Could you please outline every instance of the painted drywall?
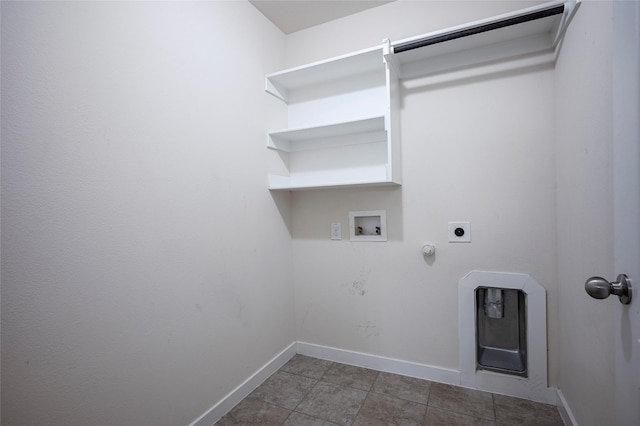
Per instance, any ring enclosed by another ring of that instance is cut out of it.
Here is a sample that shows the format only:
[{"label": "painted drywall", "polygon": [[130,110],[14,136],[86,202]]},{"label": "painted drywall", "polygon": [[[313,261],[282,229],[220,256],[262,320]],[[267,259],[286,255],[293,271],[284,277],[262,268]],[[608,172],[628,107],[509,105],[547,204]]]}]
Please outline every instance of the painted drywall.
[{"label": "painted drywall", "polygon": [[[293,193],[292,200],[294,274],[297,340],[447,368],[458,369],[458,280],[472,270],[517,272],[530,274],[547,289],[550,386],[556,385],[558,348],[557,334],[556,221],[554,123],[554,69],[548,65],[490,74],[435,84],[429,78],[403,82],[401,120],[403,184],[400,188],[325,190]],[[375,45],[388,36],[394,40],[526,7],[522,2],[405,2],[399,1],[287,36],[287,64],[294,65]],[[330,241],[330,223],[341,222],[346,231],[349,210],[387,210],[388,242],[350,242],[345,230],[341,241]],[[447,243],[447,221],[471,220],[472,241],[469,245]],[[436,258],[425,259],[420,248],[427,240],[436,244]]]},{"label": "painted drywall", "polygon": [[2,424],[129,425],[185,425],[206,411],[294,340],[288,194],[271,195],[266,188],[266,171],[278,166],[264,147],[264,134],[283,106],[263,92],[264,74],[281,67],[285,37],[248,2],[2,2]]},{"label": "painted drywall", "polygon": [[606,305],[619,302],[613,300],[600,301],[589,297],[584,290],[584,281],[591,276],[614,277],[613,262],[613,176],[612,172],[613,144],[613,121],[612,98],[613,80],[612,57],[612,7],[610,2],[588,1],[582,4],[567,32],[556,70],[556,107],[559,119],[557,123],[557,136],[558,274],[559,289],[560,363],[559,385],[578,423],[583,426],[612,424],[615,418],[614,383],[614,307]]}]

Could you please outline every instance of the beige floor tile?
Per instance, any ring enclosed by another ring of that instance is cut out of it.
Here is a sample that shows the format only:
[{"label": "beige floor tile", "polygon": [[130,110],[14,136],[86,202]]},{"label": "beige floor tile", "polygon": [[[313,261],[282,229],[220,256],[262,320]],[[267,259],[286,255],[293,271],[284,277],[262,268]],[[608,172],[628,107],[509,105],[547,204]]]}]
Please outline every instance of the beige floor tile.
[{"label": "beige floor tile", "polygon": [[466,415],[445,410],[433,407],[428,407],[426,417],[425,426],[495,426],[496,422],[489,420]]},{"label": "beige floor tile", "polygon": [[255,398],[247,397],[215,424],[219,426],[258,425],[281,425],[287,418],[291,412],[287,409],[270,404]]},{"label": "beige floor tile", "polygon": [[378,376],[379,372],[374,370],[348,365],[344,364],[334,363],[325,373],[322,377],[322,381],[343,385],[362,390],[369,391]]},{"label": "beige floor tile", "polygon": [[317,380],[281,371],[277,371],[249,395],[269,403],[292,410],[297,406],[317,382]]},{"label": "beige floor tile", "polygon": [[330,361],[323,360],[302,355],[297,354],[279,370],[316,379],[320,379],[333,363]]},{"label": "beige floor tile", "polygon": [[296,408],[296,411],[317,418],[342,425],[351,426],[367,395],[367,392],[347,387],[324,382],[320,381]]},{"label": "beige floor tile", "polygon": [[496,417],[497,423],[501,425],[561,426],[564,424],[556,407],[551,405],[539,403],[528,400],[496,394],[494,398]]},{"label": "beige floor tile", "polygon": [[424,380],[383,372],[380,373],[373,386],[372,390],[373,392],[395,397],[423,404],[427,404],[431,385],[431,382]]},{"label": "beige floor tile", "polygon": [[430,406],[462,414],[494,421],[495,418],[492,395],[491,393],[438,383],[432,383],[428,404]]},{"label": "beige floor tile", "polygon": [[385,426],[389,425],[402,426],[421,426],[424,420],[427,407],[425,405],[376,393],[369,393],[361,409],[357,416],[353,426]]},{"label": "beige floor tile", "polygon": [[251,425],[290,426],[352,426],[401,425],[458,426],[478,425],[483,426],[564,426],[557,407],[527,400],[499,395],[413,378],[297,355],[268,379],[217,423],[221,426]]},{"label": "beige floor tile", "polygon": [[287,420],[285,421],[284,426],[336,426],[336,423],[329,422],[319,419],[315,418],[296,412],[292,412]]}]

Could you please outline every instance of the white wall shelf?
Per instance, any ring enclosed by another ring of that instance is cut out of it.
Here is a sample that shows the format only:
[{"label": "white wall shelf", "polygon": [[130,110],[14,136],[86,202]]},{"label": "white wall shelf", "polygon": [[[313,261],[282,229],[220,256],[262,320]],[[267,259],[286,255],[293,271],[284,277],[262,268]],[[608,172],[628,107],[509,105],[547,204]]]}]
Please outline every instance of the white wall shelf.
[{"label": "white wall shelf", "polygon": [[283,160],[288,170],[288,176],[269,175],[269,190],[292,190],[367,185],[400,185],[399,86],[401,80],[472,68],[479,65],[517,59],[539,54],[544,62],[554,62],[563,36],[580,3],[575,1],[554,1],[525,9],[395,42],[386,41],[383,45],[271,74],[266,76],[266,91],[287,104],[287,128],[268,133],[267,147],[283,153]]},{"label": "white wall shelf", "polygon": [[326,84],[332,81],[375,72],[383,69],[383,46],[378,46],[368,49],[328,59],[270,74],[266,78],[266,91],[288,103],[290,92],[302,88]]},{"label": "white wall shelf", "polygon": [[399,123],[397,119],[399,108],[398,80],[393,69],[386,62],[385,55],[389,53],[390,43],[376,47],[272,74],[266,76],[266,91],[287,104],[287,128],[267,133],[267,147],[282,152],[288,171],[288,176],[269,175],[269,190],[295,190],[317,188],[348,187],[364,185],[400,185]]},{"label": "white wall shelf", "polygon": [[382,140],[386,139],[385,116],[379,116],[370,118],[311,127],[305,127],[283,130],[269,133],[268,148],[286,152],[293,152],[311,149],[325,148],[330,146],[356,144]]}]

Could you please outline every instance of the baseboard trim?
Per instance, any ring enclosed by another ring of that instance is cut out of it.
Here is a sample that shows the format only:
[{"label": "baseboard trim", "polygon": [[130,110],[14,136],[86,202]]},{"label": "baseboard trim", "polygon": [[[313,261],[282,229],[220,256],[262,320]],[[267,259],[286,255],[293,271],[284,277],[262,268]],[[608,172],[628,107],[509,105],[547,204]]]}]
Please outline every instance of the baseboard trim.
[{"label": "baseboard trim", "polygon": [[296,342],[293,342],[237,387],[197,419],[190,424],[190,426],[212,426],[234,407],[274,373],[279,369],[296,354]]},{"label": "baseboard trim", "polygon": [[391,358],[324,346],[303,342],[297,342],[297,353],[304,355],[327,360],[396,374],[418,378],[447,384],[460,385],[460,375],[459,371]]},{"label": "baseboard trim", "polygon": [[308,343],[304,342],[297,342],[297,353],[326,360],[407,376],[489,392],[502,394],[549,404],[557,405],[557,388],[539,386],[533,396],[528,388],[526,380],[522,380],[522,386],[518,387],[505,382],[495,373],[497,380],[480,380],[472,385],[464,382],[460,371],[402,360]]},{"label": "baseboard trim", "polygon": [[[460,371],[381,356],[298,341],[292,343],[197,419],[189,426],[212,426],[234,407],[295,355],[298,354],[340,363],[427,380],[440,383],[468,387],[461,383],[461,375]],[[555,400],[546,403],[556,404],[563,420],[567,426],[579,426],[576,421],[562,392],[554,388],[546,388],[548,394],[556,395]],[[518,397],[525,397],[496,389],[484,389],[484,386],[477,386],[476,389],[505,394]]]},{"label": "baseboard trim", "polygon": [[575,418],[572,411],[561,390],[557,390],[557,406],[560,414],[563,421],[566,426],[578,426],[578,423]]}]

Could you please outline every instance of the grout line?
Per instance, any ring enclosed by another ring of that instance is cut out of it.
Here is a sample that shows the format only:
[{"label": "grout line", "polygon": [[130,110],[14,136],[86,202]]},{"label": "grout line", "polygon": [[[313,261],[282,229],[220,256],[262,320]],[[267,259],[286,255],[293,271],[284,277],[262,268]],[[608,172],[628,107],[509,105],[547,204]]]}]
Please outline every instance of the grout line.
[{"label": "grout line", "polygon": [[369,391],[368,390],[357,412],[354,417],[354,422],[358,417],[369,395]]},{"label": "grout line", "polygon": [[430,406],[429,403],[430,403],[433,392],[433,382],[427,380],[429,383],[429,389],[427,397],[425,413],[423,421],[423,425],[427,426],[428,415],[428,411]]},{"label": "grout line", "polygon": [[491,393],[492,405],[494,417],[494,423],[497,424],[497,417],[495,399],[495,394],[493,393]]},{"label": "grout line", "polygon": [[[376,371],[376,378],[374,379],[366,393],[365,397],[356,414],[354,418],[354,422],[358,417],[365,403],[369,396],[373,391],[374,386],[380,375],[380,371],[374,370],[372,371]],[[357,367],[360,368],[364,368],[362,367]]]},{"label": "grout line", "polygon": [[309,391],[303,396],[299,402],[292,410],[292,412],[297,412],[304,415],[315,418],[315,417],[309,415],[301,412],[296,411],[299,406],[315,388],[321,381],[321,379],[331,367],[334,363],[335,362],[331,362],[320,378],[317,379],[310,377],[305,376],[301,374],[291,373],[289,374],[292,374],[297,375],[301,377],[310,378],[316,381]]}]

